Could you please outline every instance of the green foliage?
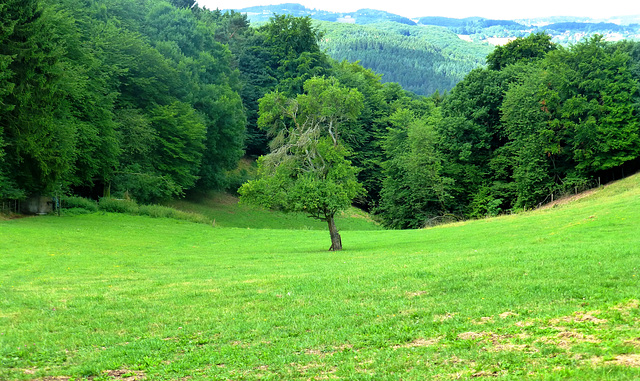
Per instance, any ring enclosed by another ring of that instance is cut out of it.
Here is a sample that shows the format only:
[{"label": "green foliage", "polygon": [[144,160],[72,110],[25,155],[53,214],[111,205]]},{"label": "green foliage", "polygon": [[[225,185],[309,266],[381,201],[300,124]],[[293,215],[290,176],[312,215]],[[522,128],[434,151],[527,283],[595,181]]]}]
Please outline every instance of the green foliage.
[{"label": "green foliage", "polygon": [[258,163],[258,178],[250,181],[239,189],[242,201],[286,212],[303,212],[314,218],[328,222],[332,238],[332,250],[341,250],[341,244],[334,240],[335,229],[334,216],[350,206],[354,198],[364,193],[364,189],[357,179],[357,170],[346,158],[348,152],[342,142],[342,123],[358,118],[363,106],[363,96],[359,91],[341,86],[335,78],[311,78],[304,83],[305,93],[288,99],[280,92],[269,93],[261,99],[259,125],[273,136],[270,155],[261,157]]},{"label": "green foliage", "polygon": [[380,206],[375,210],[383,216],[385,225],[392,228],[423,228],[428,219],[439,215],[449,198],[448,189],[451,181],[442,174],[442,154],[437,150],[438,134],[434,126],[441,118],[438,110],[431,106],[429,111],[422,116],[416,115],[416,111],[405,108],[397,110],[390,118],[391,126],[382,147],[388,159],[383,163],[385,178],[381,194]]},{"label": "green foliage", "polygon": [[180,194],[184,189],[192,188],[195,184],[204,149],[204,144],[206,129],[199,115],[187,104],[180,102],[175,102],[167,106],[158,106],[150,111],[150,125],[156,134],[156,144],[152,153],[152,166],[161,173],[167,174],[180,190]]},{"label": "green foliage", "polygon": [[303,85],[305,81],[315,76],[322,76],[327,74],[330,66],[327,55],[321,50],[318,44],[323,35],[319,29],[313,23],[310,17],[294,17],[286,15],[274,15],[270,22],[260,27],[258,32],[264,36],[264,47],[269,52],[271,69],[278,81],[277,89],[283,92],[288,96],[294,96],[303,92]]},{"label": "green foliage", "polygon": [[380,145],[388,124],[386,120],[392,110],[385,95],[385,88],[381,81],[381,76],[370,70],[364,68],[358,64],[343,61],[334,65],[333,74],[341,83],[348,87],[357,89],[364,97],[363,109],[357,118],[350,121],[344,125],[343,141],[350,147],[352,154],[350,158],[354,166],[360,169],[358,176],[358,180],[363,186],[367,192],[366,196],[357,200],[358,206],[369,210],[378,203],[383,177],[381,164],[384,158]]},{"label": "green foliage", "polygon": [[246,120],[240,95],[241,83],[229,49],[215,40],[217,24],[198,9],[190,9],[188,2],[175,5],[163,1],[135,2],[111,0],[92,7],[79,0],[53,1],[3,2],[0,56],[0,114],[0,153],[3,157],[0,167],[2,197],[16,197],[21,194],[47,193],[60,187],[93,196],[110,193],[129,194],[144,203],[182,195],[187,190],[199,186],[209,188],[221,187],[226,183],[225,174],[235,167],[243,153],[245,124]]},{"label": "green foliage", "polygon": [[551,42],[551,36],[545,33],[535,33],[523,38],[519,37],[503,46],[497,46],[487,57],[487,63],[489,68],[493,70],[499,70],[503,69],[508,65],[523,61],[528,62],[532,62],[544,58],[547,53],[556,49],[556,45]]},{"label": "green foliage", "polygon": [[521,75],[522,79],[512,86],[506,94],[502,109],[505,127],[517,153],[514,179],[518,187],[518,206],[531,206],[548,198],[550,194],[573,186],[580,188],[595,174],[612,169],[638,157],[640,147],[638,143],[640,126],[633,99],[638,90],[637,80],[632,76],[630,69],[630,58],[620,47],[604,42],[598,36],[574,46],[569,50],[561,49],[551,53],[537,65],[529,65]]},{"label": "green foliage", "polygon": [[135,201],[128,199],[121,199],[109,198],[105,197],[100,199],[99,204],[99,209],[102,211],[114,213],[122,213],[135,215],[138,211],[138,205]]},{"label": "green foliage", "polygon": [[397,23],[385,23],[363,26],[350,24],[330,23],[318,23],[326,34],[321,45],[334,60],[356,62],[362,66],[382,75],[383,82],[397,82],[405,89],[414,93],[427,96],[437,91],[444,92],[450,90],[470,71],[483,65],[485,57],[490,51],[490,47],[463,41],[454,34],[441,28],[402,25]]},{"label": "green foliage", "polygon": [[155,218],[167,218],[187,221],[196,223],[207,224],[212,223],[208,218],[200,214],[182,211],[169,207],[157,205],[139,205],[133,200],[109,198],[101,198],[98,204],[98,209],[104,212],[134,215],[147,216]]},{"label": "green foliage", "polygon": [[85,198],[74,196],[65,196],[60,199],[60,206],[66,213],[68,209],[81,210],[86,213],[90,213],[98,211],[98,204],[94,201]]},{"label": "green foliage", "polygon": [[570,53],[561,58],[576,76],[568,80],[569,97],[565,101],[561,111],[567,127],[574,131],[570,143],[577,169],[592,172],[610,169],[635,158],[640,154],[640,123],[634,102],[638,92],[638,79],[631,76],[629,55],[617,47],[605,42],[599,35],[573,47]]},{"label": "green foliage", "polygon": [[13,28],[4,29],[3,41],[0,47],[0,55],[3,59],[4,72],[0,77],[9,82],[9,91],[1,100],[4,105],[0,130],[4,133],[6,175],[11,174],[17,186],[30,192],[38,192],[47,190],[63,180],[70,173],[74,155],[76,129],[74,125],[65,121],[68,117],[68,103],[64,101],[70,90],[66,85],[67,67],[64,61],[64,39],[55,23],[63,20],[56,11],[50,9],[42,10],[37,1],[17,2],[12,1],[4,5],[3,17]]},{"label": "green foliage", "polygon": [[[549,35],[536,33],[496,48],[487,58],[488,47],[467,43],[441,27],[417,26],[406,20],[364,26],[313,22],[312,18],[275,15],[260,28],[252,28],[245,14],[202,10],[189,1],[143,1],[109,0],[90,5],[82,0],[7,0],[0,7],[0,198],[13,200],[55,192],[89,197],[114,196],[146,204],[182,197],[191,192],[235,187],[251,177],[236,168],[245,152],[254,157],[272,150],[261,162],[261,176],[281,181],[261,190],[280,200],[264,202],[282,209],[304,207],[311,216],[328,219],[352,203],[378,212],[388,227],[420,227],[427,220],[443,215],[478,217],[539,205],[547,200],[636,169],[640,154],[640,48],[633,42],[609,43],[600,35],[566,48],[554,46]],[[495,20],[471,19],[446,27],[511,28],[516,25]],[[355,16],[367,22],[391,16],[365,9]],[[432,95],[428,98],[409,93],[393,80],[412,91]],[[333,62],[324,49],[343,61]],[[330,205],[321,203],[335,192]]]},{"label": "green foliage", "polygon": [[[478,218],[523,208],[535,207],[569,193],[574,193],[599,182],[598,178],[611,178],[624,171],[626,166],[633,170],[640,155],[640,115],[638,111],[638,56],[633,43],[608,43],[598,36],[588,39],[567,49],[553,46],[546,35],[533,35],[498,48],[488,58],[491,69],[477,69],[471,72],[441,101],[437,100],[442,117],[431,122],[435,143],[423,143],[422,147],[435,147],[419,153],[418,157],[410,157],[411,149],[407,132],[394,128],[389,130],[385,147],[387,151],[386,176],[379,211],[386,225],[396,227],[417,227],[433,216],[452,214]],[[437,176],[433,176],[420,187],[406,163],[419,163],[421,159],[437,161],[423,162],[422,169],[437,168]],[[436,197],[437,193],[428,191],[431,187],[441,187],[444,197]]]},{"label": "green foliage", "polygon": [[[329,138],[323,138],[314,149],[319,159],[310,163],[296,160],[296,158],[288,158],[273,168],[267,157],[263,157],[258,163],[259,168],[258,179],[250,181],[242,186],[239,191],[243,202],[285,212],[300,212],[305,213],[309,216],[323,221],[348,208],[355,197],[363,194],[363,187],[357,182],[356,175],[357,171],[346,158],[346,151],[342,146],[334,147]],[[311,166],[318,168],[317,172],[311,170]],[[306,171],[299,168],[309,165]]]},{"label": "green foliage", "polygon": [[[327,227],[327,222],[309,218],[304,212],[297,213],[295,212],[285,213],[245,203],[240,203],[238,198],[229,193],[216,191],[203,194],[191,194],[184,199],[173,200],[166,205],[176,209],[205,216],[218,228],[266,229],[273,230],[312,230],[325,231]],[[382,228],[370,215],[354,207],[349,208],[336,216],[336,225],[340,226],[341,231],[358,231],[381,230]]]},{"label": "green foliage", "polygon": [[261,158],[258,164],[258,179],[250,181],[239,190],[244,201],[271,208],[286,211],[306,212],[312,217],[324,220],[347,208],[355,197],[363,193],[362,187],[356,180],[356,170],[346,158],[347,150],[342,146],[341,135],[341,122],[357,118],[362,108],[363,97],[357,90],[344,88],[334,79],[314,78],[304,82],[305,93],[288,100],[279,92],[267,94],[260,102],[260,112],[259,125],[275,138],[271,142],[272,153]]}]

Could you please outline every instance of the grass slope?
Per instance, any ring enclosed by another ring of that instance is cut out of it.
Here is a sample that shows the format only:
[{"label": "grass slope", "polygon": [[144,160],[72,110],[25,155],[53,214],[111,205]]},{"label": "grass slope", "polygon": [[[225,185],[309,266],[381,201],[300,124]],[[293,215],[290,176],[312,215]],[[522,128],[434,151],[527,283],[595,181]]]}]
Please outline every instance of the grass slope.
[{"label": "grass slope", "polygon": [[160,380],[251,379],[469,379],[473,378],[554,380],[559,379],[628,380],[640,378],[639,248],[640,244],[640,176],[633,176],[572,203],[529,213],[413,231],[343,231],[344,252],[329,253],[326,231],[220,228],[167,219],[101,214],[66,217],[41,217],[0,222],[0,380],[135,379]]},{"label": "grass slope", "polygon": [[[238,198],[225,193],[215,193],[194,197],[190,200],[176,200],[171,202],[170,206],[182,211],[202,215],[215,222],[215,226],[220,227],[250,228],[257,229],[280,229],[303,230],[327,230],[326,222],[310,218],[301,213],[285,213],[268,210],[238,203]],[[356,208],[351,208],[336,217],[336,224],[341,231],[348,230],[378,230],[382,229],[377,223],[373,221],[368,214]]]}]

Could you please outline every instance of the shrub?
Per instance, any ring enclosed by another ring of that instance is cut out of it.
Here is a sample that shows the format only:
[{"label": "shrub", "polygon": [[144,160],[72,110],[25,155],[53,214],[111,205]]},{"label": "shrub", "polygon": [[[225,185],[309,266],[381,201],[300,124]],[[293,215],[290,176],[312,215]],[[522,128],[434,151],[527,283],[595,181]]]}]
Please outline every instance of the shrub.
[{"label": "shrub", "polygon": [[99,209],[106,212],[121,213],[131,214],[136,215],[139,211],[139,207],[136,202],[131,200],[108,198],[101,198],[98,205]]},{"label": "shrub", "polygon": [[188,221],[196,223],[210,224],[211,220],[202,215],[198,214],[180,211],[169,207],[157,205],[138,205],[135,201],[129,200],[109,198],[101,198],[99,205],[99,209],[106,212],[130,214],[131,215],[140,215],[149,216],[155,218],[170,218]]},{"label": "shrub", "polygon": [[139,208],[139,214],[148,216],[156,218],[176,218],[177,215],[176,210],[168,207],[156,205],[141,205]]},{"label": "shrub", "polygon": [[61,202],[60,206],[64,211],[65,213],[74,214],[78,214],[93,213],[98,211],[98,206],[95,201],[80,197],[72,196],[65,196],[61,198]]}]

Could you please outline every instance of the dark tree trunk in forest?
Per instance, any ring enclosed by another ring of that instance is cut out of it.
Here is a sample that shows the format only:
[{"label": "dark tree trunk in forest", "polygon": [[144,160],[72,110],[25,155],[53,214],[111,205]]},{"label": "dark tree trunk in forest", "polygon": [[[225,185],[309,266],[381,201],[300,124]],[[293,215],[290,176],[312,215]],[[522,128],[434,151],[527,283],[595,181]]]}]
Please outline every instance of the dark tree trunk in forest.
[{"label": "dark tree trunk in forest", "polygon": [[330,233],[331,239],[332,244],[329,250],[332,251],[337,251],[342,250],[342,244],[340,235],[335,224],[334,217],[333,215],[327,217],[327,220]]}]

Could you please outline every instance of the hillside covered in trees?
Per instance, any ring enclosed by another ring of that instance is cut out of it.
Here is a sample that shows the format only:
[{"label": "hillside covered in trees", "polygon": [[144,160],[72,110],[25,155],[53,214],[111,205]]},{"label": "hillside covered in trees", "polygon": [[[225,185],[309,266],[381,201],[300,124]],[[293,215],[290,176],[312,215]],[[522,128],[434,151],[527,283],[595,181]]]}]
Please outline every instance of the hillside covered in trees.
[{"label": "hillside covered in trees", "polygon": [[419,95],[430,95],[437,91],[442,93],[450,90],[472,70],[485,65],[485,57],[494,47],[487,44],[478,44],[462,40],[452,32],[442,28],[413,26],[392,22],[361,25],[343,23],[321,22],[318,27],[324,32],[320,45],[334,60],[356,62],[365,67],[383,75],[382,82],[397,82],[405,89]]},{"label": "hillside covered in trees", "polygon": [[[550,35],[537,33],[494,49],[486,58],[486,67],[473,69],[445,95],[419,96],[392,82],[384,84],[379,74],[358,64],[331,59],[321,46],[345,31],[323,32],[309,17],[277,16],[255,28],[242,13],[201,10],[190,1],[66,0],[12,0],[2,4],[0,42],[0,199],[14,200],[36,195],[74,194],[92,198],[114,196],[149,203],[181,197],[190,192],[239,187],[229,175],[243,155],[261,156],[282,145],[282,131],[271,131],[267,120],[288,129],[297,119],[280,117],[278,106],[295,116],[290,99],[304,99],[319,125],[328,121],[337,108],[315,102],[311,84],[324,77],[332,94],[355,92],[352,116],[342,122],[340,137],[332,134],[333,146],[322,146],[324,151],[338,150],[343,168],[354,168],[362,189],[354,203],[378,215],[387,227],[418,228],[442,216],[480,217],[530,208],[559,195],[575,192],[636,170],[640,153],[640,43],[631,41],[608,42],[598,35],[566,48],[552,42]],[[429,79],[417,80],[415,85],[429,90]],[[452,48],[445,53],[454,58],[464,54]],[[415,50],[430,54],[429,48],[417,43]]]},{"label": "hillside covered in trees", "polygon": [[308,8],[296,3],[283,4],[250,7],[235,10],[247,15],[248,19],[257,24],[267,22],[274,14],[310,17],[315,20],[326,35],[321,41],[321,46],[334,59],[340,61],[345,59],[351,62],[359,61],[362,66],[383,75],[382,82],[398,82],[406,89],[421,95],[430,95],[436,90],[442,93],[449,90],[473,69],[483,66],[486,55],[497,45],[502,45],[513,39],[539,33],[549,34],[554,43],[565,45],[576,43],[595,34],[603,35],[607,41],[630,40],[640,40],[640,16],[628,16],[603,19],[594,19],[575,17],[555,17],[514,20],[495,20],[478,17],[471,17],[462,19],[416,15],[411,19],[383,11],[371,9],[363,9],[353,12],[334,12]]}]

